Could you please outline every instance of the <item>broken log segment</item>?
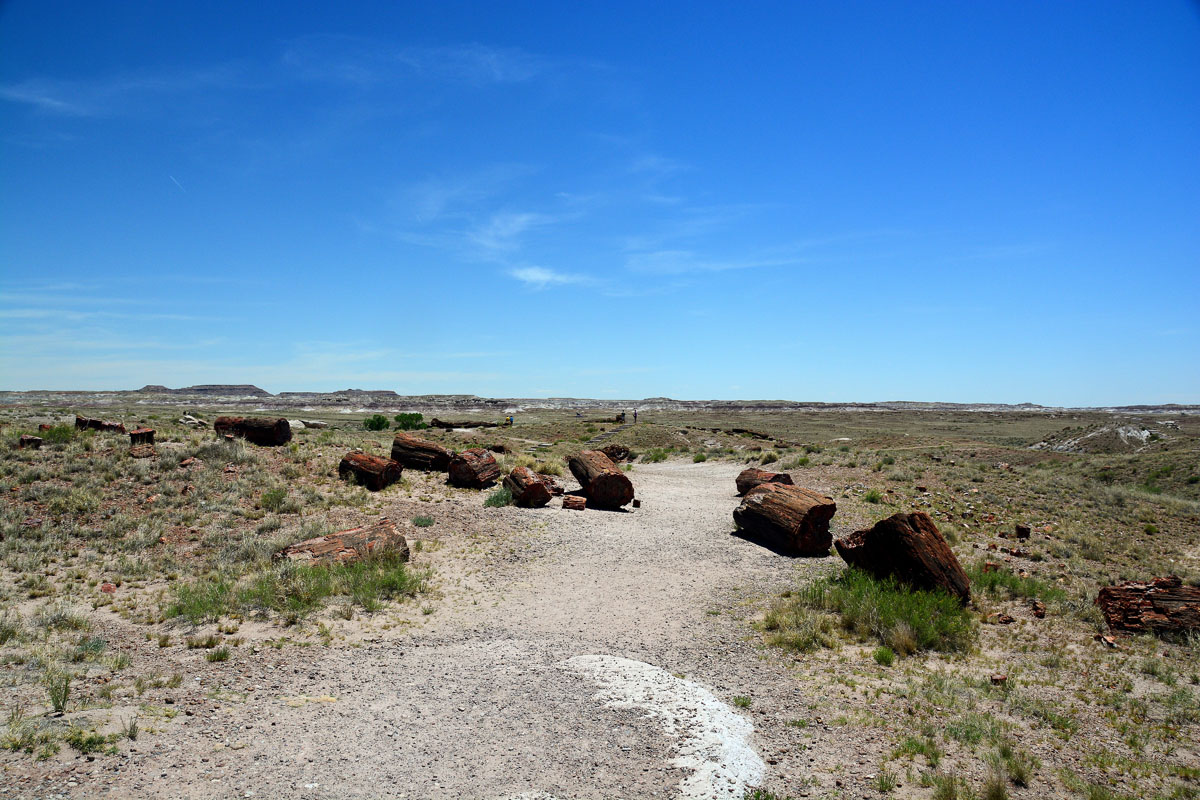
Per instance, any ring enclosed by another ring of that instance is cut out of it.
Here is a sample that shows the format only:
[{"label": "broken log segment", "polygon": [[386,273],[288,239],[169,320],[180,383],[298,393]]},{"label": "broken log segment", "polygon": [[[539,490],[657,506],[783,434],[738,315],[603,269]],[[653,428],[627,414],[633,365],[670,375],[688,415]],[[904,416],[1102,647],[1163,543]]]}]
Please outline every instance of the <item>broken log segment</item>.
[{"label": "broken log segment", "polygon": [[827,556],[832,542],[828,524],[836,511],[834,499],[811,490],[777,482],[768,482],[752,488],[746,495],[741,504],[733,513],[733,519],[738,528],[746,531],[764,540],[772,546],[785,553],[804,556]]},{"label": "broken log segment", "polygon": [[287,546],[274,554],[274,560],[288,560],[311,563],[348,563],[374,556],[395,554],[402,561],[409,561],[409,548],[405,537],[397,531],[393,523],[386,517],[376,523],[318,537]]},{"label": "broken log segment", "polygon": [[836,549],[846,563],[880,578],[891,577],[916,589],[931,590],[942,589],[965,604],[970,601],[970,582],[960,563],[930,517],[923,512],[896,514],[875,524],[872,528],[858,531],[836,542]]},{"label": "broken log segment", "polygon": [[454,454],[440,444],[419,438],[402,431],[396,433],[393,442],[391,454],[392,459],[400,463],[403,467],[427,471],[446,471]]},{"label": "broken log segment", "polygon": [[398,481],[402,474],[401,464],[393,460],[358,452],[352,452],[344,456],[339,465],[338,474],[343,478],[351,474],[357,482],[371,491],[378,491]]},{"label": "broken log segment", "polygon": [[133,445],[129,452],[131,457],[136,458],[148,458],[155,457],[157,453],[153,444],[143,444],[141,445]]},{"label": "broken log segment", "polygon": [[40,449],[43,443],[43,438],[27,434],[24,434],[19,437],[18,445],[19,449]]},{"label": "broken log segment", "polygon": [[1181,579],[1175,575],[1144,582],[1129,582],[1100,589],[1096,601],[1111,630],[1135,633],[1152,633],[1158,636],[1185,636],[1191,632],[1200,632],[1200,587],[1182,585]]},{"label": "broken log segment", "polygon": [[634,497],[634,489],[629,479],[604,453],[594,450],[585,450],[568,458],[569,469],[580,484],[590,507],[614,510],[629,503]]},{"label": "broken log segment", "polygon": [[254,444],[262,446],[280,446],[290,441],[292,437],[292,430],[287,420],[283,418],[272,419],[268,418],[250,418],[222,416],[216,419],[213,424],[214,431],[220,436],[230,435],[243,438]]},{"label": "broken log segment", "polygon": [[537,476],[546,486],[551,495],[556,496],[560,496],[564,494],[564,488],[558,484],[553,476],[545,474],[538,473]]},{"label": "broken log segment", "polygon": [[82,417],[76,414],[76,420],[75,425],[76,429],[83,430],[89,429],[104,432],[127,433],[123,423],[107,421],[98,419]]},{"label": "broken log segment", "polygon": [[562,508],[569,510],[579,510],[581,511],[586,509],[587,502],[586,498],[576,495],[564,495],[562,501]]},{"label": "broken log segment", "polygon": [[459,428],[483,428],[500,427],[499,423],[480,421],[444,421],[434,418],[430,422],[430,427],[448,430]]},{"label": "broken log segment", "polygon": [[471,448],[460,453],[451,459],[448,467],[449,481],[453,486],[481,489],[491,485],[500,477],[500,469],[492,453],[481,448]]},{"label": "broken log segment", "polygon": [[603,453],[611,460],[615,463],[629,459],[630,455],[630,448],[624,445],[614,443],[598,449]]},{"label": "broken log segment", "polygon": [[753,488],[764,483],[770,482],[790,485],[794,485],[791,476],[786,473],[776,473],[754,468],[748,468],[739,473],[736,479],[736,484],[739,495],[743,496]]},{"label": "broken log segment", "polygon": [[537,508],[547,506],[552,496],[551,490],[539,476],[527,467],[517,466],[503,480],[503,486],[509,490],[516,505],[524,507]]},{"label": "broken log segment", "polygon": [[144,445],[154,445],[155,430],[143,427],[134,430],[129,433],[131,441],[131,446]]}]

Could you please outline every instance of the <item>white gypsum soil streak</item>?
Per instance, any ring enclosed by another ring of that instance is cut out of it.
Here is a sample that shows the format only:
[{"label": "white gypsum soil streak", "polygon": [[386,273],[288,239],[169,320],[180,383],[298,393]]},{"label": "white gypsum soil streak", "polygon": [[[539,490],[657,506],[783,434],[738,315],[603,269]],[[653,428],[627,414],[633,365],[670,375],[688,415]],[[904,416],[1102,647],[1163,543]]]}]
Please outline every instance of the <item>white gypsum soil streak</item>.
[{"label": "white gypsum soil streak", "polygon": [[[115,790],[114,796],[207,797],[217,788],[266,796],[305,795],[302,788],[316,783],[313,796],[332,797],[668,797],[710,786],[718,776],[731,788],[751,781],[754,754],[748,717],[719,704],[719,699],[781,685],[781,674],[754,656],[744,624],[706,616],[724,589],[735,586],[779,589],[792,581],[796,563],[730,535],[737,465],[668,463],[636,466],[630,475],[644,506],[629,513],[551,509],[482,509],[548,540],[543,556],[472,599],[451,594],[418,632],[356,647],[291,648],[250,658],[240,648],[224,669],[232,688],[254,687],[253,702],[222,702],[220,711],[181,721],[125,780],[138,780],[137,792]],[[711,702],[693,702],[694,710],[669,692],[641,695],[645,677],[684,673],[691,682],[673,685],[694,701],[705,693]],[[596,664],[644,664],[584,674],[555,666],[578,656],[605,656]],[[706,749],[714,719],[721,719],[730,752]],[[337,702],[286,703],[284,698],[334,696]],[[593,676],[605,682],[600,699]]]}]

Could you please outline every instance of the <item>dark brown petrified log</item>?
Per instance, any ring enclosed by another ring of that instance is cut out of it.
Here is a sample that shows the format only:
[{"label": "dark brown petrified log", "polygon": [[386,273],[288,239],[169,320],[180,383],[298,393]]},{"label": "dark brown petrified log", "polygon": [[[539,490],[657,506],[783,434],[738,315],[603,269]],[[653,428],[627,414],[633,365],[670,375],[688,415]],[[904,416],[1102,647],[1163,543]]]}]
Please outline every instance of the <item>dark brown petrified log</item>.
[{"label": "dark brown petrified log", "polygon": [[402,561],[407,561],[409,557],[409,548],[405,537],[398,532],[390,520],[383,518],[377,523],[307,540],[286,547],[274,554],[275,560],[286,559],[303,562],[338,563],[347,563],[374,556],[396,553]]},{"label": "dark brown petrified log", "polygon": [[126,429],[122,423],[83,417],[77,415],[75,424],[76,428],[81,430],[90,429],[105,432],[126,433]]},{"label": "dark brown petrified log", "polygon": [[732,515],[737,527],[765,540],[773,546],[786,553],[807,556],[823,556],[828,554],[832,539],[829,529],[829,523],[836,510],[836,504],[831,498],[811,490],[782,483],[768,482],[752,488]]},{"label": "dark brown petrified log", "polygon": [[262,446],[280,446],[290,441],[292,437],[291,427],[286,419],[252,418],[220,416],[213,423],[214,431],[220,436],[230,435],[245,439],[254,444]]},{"label": "dark brown petrified log", "polygon": [[492,485],[500,476],[500,470],[492,453],[481,448],[472,448],[463,451],[452,458],[448,466],[449,482],[455,486],[480,489]]},{"label": "dark brown petrified log", "polygon": [[18,445],[19,449],[23,449],[27,448],[32,449],[40,449],[43,443],[43,438],[27,434],[24,434],[19,437]]},{"label": "dark brown petrified log", "polygon": [[550,489],[540,477],[527,467],[517,466],[503,480],[503,486],[510,491],[514,503],[519,506],[540,508],[548,504],[552,496]]},{"label": "dark brown petrified log", "polygon": [[761,484],[770,482],[793,485],[792,477],[785,473],[776,473],[754,468],[748,468],[739,473],[736,479],[738,494],[743,496],[751,489]]},{"label": "dark brown petrified log", "polygon": [[1096,602],[1111,629],[1135,633],[1153,633],[1157,635],[1185,635],[1190,632],[1200,632],[1200,587],[1184,586],[1178,576],[1155,578],[1148,582],[1129,582],[1100,589]]},{"label": "dark brown petrified log", "polygon": [[896,514],[875,524],[872,528],[858,531],[836,542],[836,550],[848,564],[879,577],[892,577],[913,587],[928,590],[941,589],[956,597],[964,604],[970,601],[970,582],[958,560],[929,516],[923,512]]},{"label": "dark brown petrified log", "polygon": [[587,503],[586,498],[576,495],[564,495],[562,501],[562,508],[569,510],[585,510]]},{"label": "dark brown petrified log", "polygon": [[434,418],[429,423],[431,427],[449,430],[456,428],[467,428],[500,427],[499,423],[482,421],[444,421]]},{"label": "dark brown petrified log", "polygon": [[397,432],[394,437],[391,454],[392,459],[398,462],[404,467],[426,471],[446,471],[453,456],[451,451],[437,443],[422,439],[404,432]]},{"label": "dark brown petrified log", "polygon": [[129,433],[131,441],[131,446],[144,445],[154,445],[155,430],[143,427],[134,430]]},{"label": "dark brown petrified log", "polygon": [[634,489],[629,479],[604,453],[594,450],[585,450],[568,458],[569,469],[580,484],[590,506],[594,508],[617,509],[629,503],[634,498]]},{"label": "dark brown petrified log", "polygon": [[402,474],[401,464],[393,460],[358,452],[352,452],[344,456],[339,465],[339,475],[344,478],[348,475],[353,475],[356,481],[371,491],[378,491],[399,480]]},{"label": "dark brown petrified log", "polygon": [[624,445],[614,443],[598,449],[603,453],[611,460],[615,463],[629,459],[630,453],[630,449]]}]

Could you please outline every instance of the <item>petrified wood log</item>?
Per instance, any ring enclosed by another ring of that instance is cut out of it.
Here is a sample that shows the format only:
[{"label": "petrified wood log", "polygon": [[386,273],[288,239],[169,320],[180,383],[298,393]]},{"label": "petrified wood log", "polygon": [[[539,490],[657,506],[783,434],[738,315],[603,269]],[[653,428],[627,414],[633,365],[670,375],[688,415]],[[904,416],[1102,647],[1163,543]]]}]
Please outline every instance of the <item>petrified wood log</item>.
[{"label": "petrified wood log", "polygon": [[1184,635],[1190,632],[1200,632],[1200,587],[1183,586],[1180,578],[1175,575],[1144,582],[1129,582],[1100,589],[1096,601],[1111,630],[1138,633],[1152,632],[1156,635]]},{"label": "petrified wood log", "polygon": [[858,531],[836,542],[837,551],[848,564],[879,577],[889,576],[916,588],[928,590],[941,589],[956,597],[964,604],[970,600],[969,580],[953,552],[929,516],[923,512],[896,514],[875,524],[872,528]]},{"label": "petrified wood log", "polygon": [[378,491],[399,480],[402,474],[401,464],[393,460],[358,452],[352,452],[344,456],[339,465],[339,475],[344,478],[348,475],[353,475],[356,481],[371,491]]},{"label": "petrified wood log", "polygon": [[105,432],[126,433],[126,429],[122,423],[83,417],[77,415],[75,424],[76,428],[81,430],[90,429]]},{"label": "petrified wood log", "polygon": [[53,426],[49,424],[43,423],[38,426],[39,432],[43,432],[50,431]]},{"label": "petrified wood log", "polygon": [[157,453],[153,444],[142,444],[140,445],[133,445],[130,450],[130,456],[134,458],[150,458],[156,456]]},{"label": "petrified wood log", "polygon": [[391,458],[405,467],[427,471],[447,471],[453,453],[439,444],[419,438],[402,431],[396,433],[392,445]]},{"label": "petrified wood log", "polygon": [[252,418],[221,416],[213,422],[214,431],[219,435],[230,435],[243,438],[254,444],[262,446],[277,446],[285,444],[292,439],[291,427],[286,419]]},{"label": "petrified wood log", "polygon": [[829,523],[836,510],[836,504],[831,498],[810,490],[782,483],[768,482],[752,488],[732,515],[737,527],[762,538],[778,549],[791,554],[807,556],[826,556],[833,540],[829,530]]},{"label": "petrified wood log", "polygon": [[463,451],[452,458],[448,466],[449,482],[455,486],[481,489],[493,484],[500,475],[500,469],[492,453],[481,448],[472,448]]},{"label": "petrified wood log", "polygon": [[562,508],[569,510],[586,510],[587,499],[577,495],[564,495],[562,501]]},{"label": "petrified wood log", "polygon": [[386,517],[377,523],[303,541],[286,547],[274,554],[276,560],[286,559],[312,563],[347,563],[366,558],[373,555],[396,554],[404,561],[409,560],[409,548],[405,537],[397,531],[393,523]]},{"label": "petrified wood log", "polygon": [[565,490],[562,486],[558,484],[553,476],[538,473],[537,476],[546,486],[551,495],[558,496],[563,495]]},{"label": "petrified wood log", "polygon": [[444,421],[434,418],[429,423],[431,427],[449,430],[456,428],[471,428],[494,427],[500,427],[499,423],[480,421]]},{"label": "petrified wood log", "polygon": [[29,448],[32,449],[40,449],[43,443],[43,438],[27,434],[24,434],[19,437],[18,446],[21,449]]},{"label": "petrified wood log", "polygon": [[144,445],[154,445],[155,430],[143,427],[134,430],[129,433],[131,441],[131,446]]},{"label": "petrified wood log", "polygon": [[503,480],[503,486],[509,489],[514,503],[519,506],[537,508],[546,506],[552,497],[551,490],[539,476],[527,467],[517,466]]},{"label": "petrified wood log", "polygon": [[604,453],[594,450],[585,450],[568,458],[568,467],[581,486],[590,506],[594,508],[617,509],[629,503],[634,498],[634,489],[629,479]]},{"label": "petrified wood log", "polygon": [[611,460],[615,463],[629,459],[630,454],[630,450],[627,446],[613,443],[598,450],[603,453]]},{"label": "petrified wood log", "polygon": [[785,473],[776,473],[754,468],[748,468],[739,473],[736,479],[738,494],[743,496],[753,488],[764,483],[772,482],[789,485],[794,485],[791,476]]}]

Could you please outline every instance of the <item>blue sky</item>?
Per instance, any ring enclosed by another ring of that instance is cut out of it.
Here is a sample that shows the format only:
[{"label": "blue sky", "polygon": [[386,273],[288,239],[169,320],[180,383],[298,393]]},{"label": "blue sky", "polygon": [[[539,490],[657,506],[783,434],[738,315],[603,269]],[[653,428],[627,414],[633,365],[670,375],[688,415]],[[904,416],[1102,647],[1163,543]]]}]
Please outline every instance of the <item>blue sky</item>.
[{"label": "blue sky", "polygon": [[417,393],[544,396],[992,401],[1079,405],[1200,401],[1200,10],[1189,2],[919,3],[75,3],[11,0],[0,6],[0,389],[106,389],[250,382],[272,391],[374,388]]}]

